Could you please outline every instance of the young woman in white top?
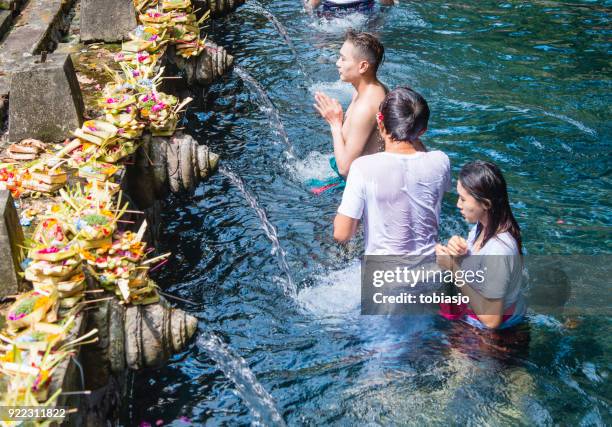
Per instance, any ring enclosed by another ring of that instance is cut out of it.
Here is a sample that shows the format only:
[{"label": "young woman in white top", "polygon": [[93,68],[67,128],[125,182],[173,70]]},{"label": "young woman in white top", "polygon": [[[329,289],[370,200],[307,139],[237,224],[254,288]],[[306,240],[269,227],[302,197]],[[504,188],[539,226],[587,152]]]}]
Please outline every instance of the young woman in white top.
[{"label": "young woman in white top", "polygon": [[466,311],[461,314],[461,319],[477,327],[484,328],[501,329],[516,325],[522,321],[525,313],[525,306],[522,294],[522,246],[520,228],[513,215],[509,202],[506,183],[501,171],[494,163],[480,161],[476,161],[467,164],[462,168],[457,185],[457,191],[459,195],[457,206],[467,221],[475,224],[466,239],[459,236],[453,236],[446,245],[436,245],[436,252],[439,265],[445,269],[483,271],[484,280],[474,281],[461,287],[460,292],[471,299]]}]

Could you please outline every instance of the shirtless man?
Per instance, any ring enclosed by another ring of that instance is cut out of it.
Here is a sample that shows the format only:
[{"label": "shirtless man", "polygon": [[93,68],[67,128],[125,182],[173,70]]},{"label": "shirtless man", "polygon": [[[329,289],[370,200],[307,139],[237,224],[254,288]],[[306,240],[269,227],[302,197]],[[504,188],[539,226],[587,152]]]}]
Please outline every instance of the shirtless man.
[{"label": "shirtless man", "polygon": [[381,151],[382,147],[377,130],[376,114],[387,92],[386,88],[377,78],[376,74],[384,55],[384,48],[376,37],[368,33],[359,33],[349,29],[346,35],[346,39],[340,51],[339,59],[336,63],[341,80],[352,84],[356,91],[348,108],[345,116],[339,102],[320,92],[315,93],[315,107],[324,119],[329,123],[333,139],[334,153],[339,174],[346,178],[353,161],[360,156]]}]

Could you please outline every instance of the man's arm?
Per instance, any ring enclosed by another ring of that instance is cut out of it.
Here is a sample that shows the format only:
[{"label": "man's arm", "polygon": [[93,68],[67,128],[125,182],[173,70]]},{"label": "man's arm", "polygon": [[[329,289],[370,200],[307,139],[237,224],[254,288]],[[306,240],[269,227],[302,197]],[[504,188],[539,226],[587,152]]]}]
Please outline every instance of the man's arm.
[{"label": "man's arm", "polygon": [[357,227],[359,220],[346,216],[342,214],[338,213],[335,218],[334,223],[334,239],[341,243],[345,243],[349,240],[355,235]]},{"label": "man's arm", "polygon": [[329,124],[331,129],[333,139],[334,153],[338,167],[339,173],[344,176],[347,176],[352,162],[363,153],[364,149],[375,126],[375,114],[368,105],[355,105],[351,112],[350,122],[347,127],[346,135],[342,134],[343,122],[343,112],[342,107],[338,101],[329,97],[323,93],[317,92],[315,95],[316,102],[315,107],[318,111]]},{"label": "man's arm", "polygon": [[306,0],[305,3],[308,9],[313,10],[317,8],[320,4],[321,0]]},{"label": "man's arm", "polygon": [[365,184],[363,175],[361,174],[359,160],[358,160],[348,175],[340,206],[338,208],[337,214],[334,220],[334,239],[341,243],[344,243],[351,239],[356,233],[357,226],[365,208]]}]

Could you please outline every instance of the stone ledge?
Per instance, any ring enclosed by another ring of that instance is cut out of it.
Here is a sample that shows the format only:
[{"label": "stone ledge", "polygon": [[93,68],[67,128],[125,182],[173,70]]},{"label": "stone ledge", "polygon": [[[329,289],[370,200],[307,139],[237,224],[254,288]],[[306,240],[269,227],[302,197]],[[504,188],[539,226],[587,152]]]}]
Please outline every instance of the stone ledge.
[{"label": "stone ledge", "polygon": [[116,42],[129,39],[128,35],[137,25],[136,13],[132,0],[82,0],[81,4],[80,25],[80,36],[82,42],[102,41],[107,42]]},{"label": "stone ledge", "polygon": [[70,136],[71,131],[81,126],[83,119],[83,113],[84,107],[81,93],[70,55],[53,53],[48,56],[46,62],[42,63],[31,58],[23,61],[22,69],[11,73],[9,115],[9,141],[19,141],[26,138],[33,138],[42,140],[46,142],[59,142]]},{"label": "stone ledge", "polygon": [[0,10],[0,38],[1,38],[7,33],[10,28],[12,21],[12,15],[11,11],[5,10]]},{"label": "stone ledge", "polygon": [[26,7],[11,30],[4,42],[0,47],[0,59],[1,63],[17,59],[23,56],[23,54],[37,54],[44,50],[52,50],[49,45],[51,36],[55,27],[59,25],[64,15],[72,6],[74,0],[65,1],[59,0],[32,0]]},{"label": "stone ledge", "polygon": [[19,68],[23,58],[38,54],[42,51],[52,51],[59,41],[62,32],[66,30],[69,23],[67,13],[72,7],[76,0],[31,0],[27,5],[0,46],[0,84],[0,96],[6,96],[9,92],[9,73]]}]

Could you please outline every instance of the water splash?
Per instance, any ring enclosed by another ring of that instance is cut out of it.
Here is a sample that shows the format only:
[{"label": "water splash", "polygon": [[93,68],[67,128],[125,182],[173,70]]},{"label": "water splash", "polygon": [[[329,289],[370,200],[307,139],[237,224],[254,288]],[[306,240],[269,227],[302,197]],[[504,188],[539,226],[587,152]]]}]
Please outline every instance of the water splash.
[{"label": "water splash", "polygon": [[293,42],[288,34],[286,27],[279,21],[277,17],[263,6],[263,5],[256,1],[251,1],[250,3],[254,8],[254,9],[260,13],[273,24],[277,31],[279,33],[294,56],[295,61],[304,76],[310,85],[312,83],[312,79],[308,73],[307,73],[303,64],[300,60],[298,53]]},{"label": "water splash", "polygon": [[356,12],[354,13],[339,17],[327,18],[323,17],[309,24],[316,32],[338,35],[344,34],[348,29],[352,28],[358,30],[364,30],[368,22],[368,17],[364,14]]},{"label": "water splash", "polygon": [[243,180],[236,174],[223,166],[219,166],[219,172],[230,180],[235,187],[241,192],[243,196],[250,206],[255,212],[260,220],[262,228],[272,244],[272,254],[276,255],[281,269],[286,276],[287,282],[283,282],[284,293],[292,298],[297,297],[297,289],[292,278],[286,258],[286,253],[280,244],[276,229],[268,219],[265,210],[259,204],[256,198],[247,188]]},{"label": "water splash", "polygon": [[295,158],[293,147],[290,141],[279,114],[278,110],[271,101],[266,91],[256,79],[242,67],[235,65],[233,68],[234,72],[240,77],[254,94],[259,98],[260,102],[258,105],[260,110],[268,117],[270,124],[275,132],[283,141],[286,147],[286,154],[288,158]]},{"label": "water splash", "polygon": [[233,354],[218,336],[213,333],[206,333],[206,335],[198,337],[197,341],[197,345],[200,349],[204,350],[230,380],[234,383],[237,392],[251,412],[256,420],[255,425],[270,426],[279,426],[283,427],[287,425],[276,408],[273,398],[264,388],[250,369],[244,359],[238,355]]},{"label": "water splash", "polygon": [[337,176],[330,166],[330,159],[333,155],[333,153],[326,153],[324,154],[317,151],[313,151],[308,154],[306,158],[284,163],[284,167],[291,176],[297,181],[302,183],[313,179],[319,180],[331,178]]},{"label": "water splash", "polygon": [[353,86],[339,79],[334,82],[319,82],[312,84],[309,88],[309,90],[313,95],[317,92],[323,92],[330,96],[330,97],[338,99],[341,104],[348,105],[350,102],[355,92]]},{"label": "water splash", "polygon": [[299,304],[317,318],[332,318],[336,317],[346,320],[345,317],[352,317],[356,318],[358,316],[361,302],[360,283],[361,275],[360,262],[356,260],[345,268],[333,271],[322,272],[314,277],[316,285],[311,287],[305,288],[299,293]]}]

